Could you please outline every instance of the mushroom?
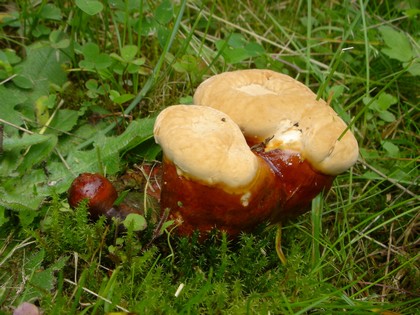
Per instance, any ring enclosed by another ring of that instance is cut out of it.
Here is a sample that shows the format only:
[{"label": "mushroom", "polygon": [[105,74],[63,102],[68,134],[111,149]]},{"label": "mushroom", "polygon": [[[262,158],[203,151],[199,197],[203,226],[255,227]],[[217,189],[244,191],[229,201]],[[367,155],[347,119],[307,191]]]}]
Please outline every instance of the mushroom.
[{"label": "mushroom", "polygon": [[[109,219],[114,218],[124,219],[131,213],[144,214],[144,210],[141,203],[137,202],[136,199],[139,199],[138,195],[129,193],[125,195],[124,200],[117,205],[115,203],[118,198],[118,193],[114,185],[107,178],[100,174],[96,173],[82,173],[74,179],[68,191],[68,201],[71,208],[74,209],[79,206],[81,202],[86,201],[90,219],[97,220],[100,216],[104,216]],[[149,191],[145,191],[148,195],[155,198],[155,194],[150,194]]]},{"label": "mushroom", "polygon": [[216,227],[220,230],[224,230],[231,235],[235,235],[242,231],[250,231],[258,224],[269,219],[273,210],[282,198],[281,191],[277,186],[276,175],[263,158],[253,153],[249,147],[244,136],[239,128],[228,115],[209,107],[190,105],[176,105],[165,108],[158,116],[154,128],[154,134],[156,142],[161,145],[163,152],[161,203],[161,209],[170,209],[170,218],[176,221],[178,227],[177,232],[182,235],[190,235],[195,230],[206,232]]},{"label": "mushroom", "polygon": [[[266,221],[279,224],[308,210],[313,198],[323,191],[330,189],[335,176],[347,170],[356,162],[358,155],[357,141],[344,122],[325,101],[320,99],[306,86],[288,76],[268,70],[243,70],[216,75],[201,83],[194,95],[194,105],[177,105],[168,107],[159,114],[155,123],[154,132],[156,142],[161,145],[163,152],[161,207],[170,210],[170,216],[179,226],[177,230],[182,235],[190,235],[195,229],[205,233],[215,227],[232,235],[251,230],[256,226]],[[281,232],[279,227],[277,237],[277,251],[281,260],[285,262],[280,244]]]},{"label": "mushroom", "polygon": [[240,127],[250,146],[256,147],[255,153],[267,161],[276,173],[286,199],[282,201],[281,207],[274,212],[270,219],[272,223],[280,222],[307,211],[312,199],[322,191],[330,188],[335,176],[347,170],[356,162],[358,155],[358,146],[357,141],[344,122],[326,102],[319,98],[305,85],[286,75],[269,70],[251,69],[221,73],[206,80],[198,87],[194,95],[194,103],[217,109],[228,115]]},{"label": "mushroom", "polygon": [[105,177],[96,173],[82,173],[75,179],[73,181],[68,191],[68,201],[71,208],[76,208],[83,200],[87,200],[89,213],[92,219],[98,219],[101,215],[110,216],[116,212],[118,212],[114,204],[118,196],[118,194],[112,183]]}]

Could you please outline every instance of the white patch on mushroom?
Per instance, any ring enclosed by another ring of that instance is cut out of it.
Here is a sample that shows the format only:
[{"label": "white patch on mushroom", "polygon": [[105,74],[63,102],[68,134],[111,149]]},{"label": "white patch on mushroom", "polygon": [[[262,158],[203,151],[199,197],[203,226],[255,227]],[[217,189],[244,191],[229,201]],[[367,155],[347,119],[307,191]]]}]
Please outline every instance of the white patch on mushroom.
[{"label": "white patch on mushroom", "polygon": [[251,197],[251,192],[248,191],[248,192],[241,196],[241,204],[245,207],[247,207],[249,205],[249,201]]},{"label": "white patch on mushroom", "polygon": [[287,149],[295,151],[301,151],[302,147],[302,133],[301,129],[299,129],[298,125],[290,120],[282,120],[279,124],[277,129],[271,140],[267,144],[266,151],[277,149]]},{"label": "white patch on mushroom", "polygon": [[245,85],[238,87],[234,88],[238,91],[248,94],[252,96],[256,96],[263,95],[272,94],[276,95],[277,93],[259,84],[248,84],[250,85]]}]

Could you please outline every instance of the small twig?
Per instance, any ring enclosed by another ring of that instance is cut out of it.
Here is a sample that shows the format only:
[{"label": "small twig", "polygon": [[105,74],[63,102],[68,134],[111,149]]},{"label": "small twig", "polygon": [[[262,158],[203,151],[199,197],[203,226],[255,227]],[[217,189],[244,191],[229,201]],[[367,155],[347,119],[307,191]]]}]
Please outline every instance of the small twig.
[{"label": "small twig", "polygon": [[71,168],[60,152],[57,148],[55,148],[55,152],[62,162],[67,169],[74,175],[76,175],[72,170]]},{"label": "small twig", "polygon": [[387,246],[384,244],[378,241],[366,234],[357,230],[355,230],[360,236],[364,237],[378,245],[383,248],[389,250],[387,251],[392,251],[394,254],[401,255],[401,253],[394,249],[392,248],[395,247],[391,245]]},{"label": "small twig", "polygon": [[295,70],[299,73],[303,73],[305,71],[302,69],[298,66],[281,58],[278,55],[280,54],[272,54],[271,57],[284,64],[294,69]]},{"label": "small twig", "polygon": [[359,281],[359,284],[366,285],[372,285],[380,287],[386,287],[386,288],[400,292],[414,296],[420,296],[420,295],[414,293],[406,290],[391,286],[388,285],[375,283],[373,282]]},{"label": "small twig", "polygon": [[57,107],[54,111],[52,115],[50,116],[48,120],[45,124],[41,129],[39,132],[40,135],[44,134],[46,130],[51,123],[58,111],[64,103],[64,102],[63,98],[59,103]]},{"label": "small twig", "polygon": [[13,75],[0,82],[0,85],[2,85],[7,82],[11,80],[18,75],[16,74]]},{"label": "small twig", "polygon": [[25,132],[32,135],[35,133],[29,130],[14,124],[0,118],[0,122],[15,128]]},{"label": "small twig", "polygon": [[[148,210],[147,207],[147,191],[150,187],[153,192],[154,192],[154,188],[150,184],[150,180],[152,171],[151,170],[147,175],[142,165],[141,167],[137,167],[143,175],[146,180],[145,186],[144,189],[144,196],[143,201],[144,211],[144,215],[146,218]],[[152,169],[153,171],[153,168]]]},{"label": "small twig", "polygon": [[0,249],[0,256],[2,256],[5,251],[12,240],[14,235],[12,231],[7,237],[6,239],[1,239],[3,243],[1,248]]},{"label": "small twig", "polygon": [[21,243],[13,248],[0,263],[0,268],[7,260],[8,259],[18,250],[32,244],[37,242],[35,241],[28,241],[32,238],[28,238],[24,240],[23,239],[22,243]]},{"label": "small twig", "polygon": [[400,184],[399,185],[398,181],[391,178],[366,162],[363,160],[359,158],[358,161],[359,162],[370,169],[377,174],[393,184],[397,187],[404,191],[406,193],[410,195],[415,198],[415,199],[420,200],[420,196],[419,196]]},{"label": "small twig", "polygon": [[[112,304],[113,304],[113,302],[106,298],[100,295],[85,287],[82,287],[83,290],[88,293],[91,294],[107,303]],[[129,310],[126,309],[118,305],[115,305],[115,307],[124,312],[129,313]],[[79,285],[75,282],[68,279],[64,279],[64,281],[75,286],[77,286]]]}]

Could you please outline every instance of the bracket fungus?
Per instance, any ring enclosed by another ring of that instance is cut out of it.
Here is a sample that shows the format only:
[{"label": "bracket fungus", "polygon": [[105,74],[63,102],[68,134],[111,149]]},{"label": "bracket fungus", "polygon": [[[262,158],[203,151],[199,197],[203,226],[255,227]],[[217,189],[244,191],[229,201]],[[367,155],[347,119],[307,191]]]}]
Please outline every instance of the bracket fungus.
[{"label": "bracket fungus", "polygon": [[250,146],[259,147],[254,152],[266,160],[271,165],[281,184],[284,198],[280,203],[280,207],[273,212],[270,221],[276,223],[298,215],[308,210],[312,199],[321,192],[330,188],[335,176],[349,169],[357,160],[359,151],[357,141],[345,123],[325,101],[318,98],[310,89],[300,82],[286,75],[269,70],[259,70],[254,69],[221,73],[206,80],[198,87],[194,95],[194,103],[217,109],[228,115],[241,129]]},{"label": "bracket fungus", "polygon": [[[264,222],[281,223],[309,210],[312,199],[322,191],[330,189],[335,176],[347,170],[356,162],[358,155],[358,143],[345,123],[326,102],[316,96],[309,88],[289,76],[268,70],[241,70],[222,73],[209,78],[199,85],[193,97],[195,105],[176,105],[168,107],[158,115],[154,128],[155,141],[163,148],[163,162],[161,208],[170,210],[170,217],[177,222],[179,235],[190,235],[195,229],[205,233],[214,228],[225,231],[230,235],[236,235],[242,231],[249,231]],[[279,248],[279,256],[284,262],[284,256]]]},{"label": "bracket fungus", "polygon": [[179,226],[177,230],[180,235],[189,235],[197,229],[203,232],[209,231],[215,227],[226,231],[231,235],[235,235],[243,231],[249,231],[262,222],[269,219],[273,209],[281,198],[281,190],[277,188],[276,177],[273,171],[264,159],[253,153],[249,147],[240,129],[228,115],[209,107],[192,105],[176,105],[165,108],[159,115],[155,123],[154,134],[156,142],[161,145],[164,154],[162,176],[161,209],[170,209],[170,217],[176,221]]}]

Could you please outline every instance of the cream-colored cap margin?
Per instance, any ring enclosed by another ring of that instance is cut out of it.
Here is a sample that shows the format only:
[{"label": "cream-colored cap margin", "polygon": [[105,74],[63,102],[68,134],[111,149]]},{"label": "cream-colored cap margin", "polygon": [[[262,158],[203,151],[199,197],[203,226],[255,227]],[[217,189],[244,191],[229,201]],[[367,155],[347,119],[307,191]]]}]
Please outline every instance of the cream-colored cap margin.
[{"label": "cream-colored cap margin", "polygon": [[307,159],[316,170],[329,175],[336,175],[345,171],[356,162],[358,155],[358,144],[352,132],[348,130],[340,140],[338,139],[347,127],[345,123],[325,101],[316,99],[316,95],[307,87],[298,81],[286,75],[269,70],[261,70],[253,69],[221,73],[206,80],[198,87],[194,95],[194,104],[208,106],[226,113],[239,127],[247,138],[262,141],[270,138],[266,150],[282,149],[300,152],[303,158]]},{"label": "cream-colored cap margin", "polygon": [[223,188],[240,188],[252,183],[258,172],[258,159],[251,151],[241,131],[237,125],[229,116],[224,113],[209,107],[190,105],[175,105],[165,108],[158,116],[154,128],[155,141],[161,146],[164,154],[177,168],[178,174],[211,185],[227,185]]}]

